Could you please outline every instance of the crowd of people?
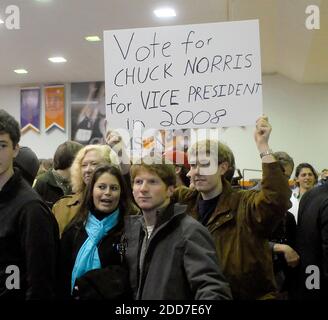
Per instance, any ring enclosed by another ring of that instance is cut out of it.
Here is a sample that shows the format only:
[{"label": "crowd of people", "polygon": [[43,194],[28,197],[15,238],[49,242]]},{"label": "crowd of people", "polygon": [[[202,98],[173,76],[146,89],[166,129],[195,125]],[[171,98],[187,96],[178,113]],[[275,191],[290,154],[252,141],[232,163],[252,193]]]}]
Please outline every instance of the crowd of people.
[{"label": "crowd of people", "polygon": [[186,154],[176,150],[144,156],[137,161],[121,161],[127,158],[122,138],[109,130],[104,145],[83,145],[69,140],[57,147],[51,167],[39,173],[40,161],[29,147],[19,147],[20,129],[18,122],[4,110],[0,110],[0,299],[17,300],[53,299],[106,300],[259,300],[266,299],[301,300],[324,299],[328,291],[328,169],[322,170],[319,182],[317,173],[311,164],[301,163],[296,168],[295,181],[297,188],[291,189],[289,183],[294,167],[294,160],[285,152],[272,152],[269,143],[272,127],[264,115],[257,120],[254,136],[263,170],[261,185],[255,190],[242,190],[231,185],[235,170],[234,155],[228,146],[216,140],[202,140],[191,145]]}]

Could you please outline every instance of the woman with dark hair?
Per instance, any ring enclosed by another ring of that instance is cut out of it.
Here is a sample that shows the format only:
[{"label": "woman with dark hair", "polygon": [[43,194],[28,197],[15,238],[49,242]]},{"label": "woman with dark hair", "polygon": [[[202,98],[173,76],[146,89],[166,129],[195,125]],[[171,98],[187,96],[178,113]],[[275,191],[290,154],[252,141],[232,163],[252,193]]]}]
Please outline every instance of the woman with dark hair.
[{"label": "woman with dark hair", "polygon": [[119,168],[113,165],[103,164],[96,168],[90,182],[87,187],[85,196],[82,202],[81,209],[66,228],[62,236],[61,243],[61,295],[65,298],[73,297],[81,299],[117,299],[129,297],[128,277],[123,258],[124,252],[124,242],[122,238],[124,222],[124,216],[130,213],[130,201],[125,183]]},{"label": "woman with dark hair", "polygon": [[316,184],[318,180],[318,176],[316,171],[311,164],[307,163],[301,163],[296,167],[295,174],[295,179],[296,187],[292,194],[291,198],[292,206],[289,210],[295,217],[296,223],[298,219],[298,212],[299,204],[300,200],[304,193],[312,189]]},{"label": "woman with dark hair", "polygon": [[77,213],[80,211],[82,202],[85,195],[87,185],[90,181],[94,170],[100,163],[117,164],[119,163],[116,153],[107,145],[87,145],[78,151],[70,168],[70,177],[73,194],[69,195],[63,197],[54,204],[52,208],[52,211],[58,223],[60,234],[60,238],[65,228]]}]

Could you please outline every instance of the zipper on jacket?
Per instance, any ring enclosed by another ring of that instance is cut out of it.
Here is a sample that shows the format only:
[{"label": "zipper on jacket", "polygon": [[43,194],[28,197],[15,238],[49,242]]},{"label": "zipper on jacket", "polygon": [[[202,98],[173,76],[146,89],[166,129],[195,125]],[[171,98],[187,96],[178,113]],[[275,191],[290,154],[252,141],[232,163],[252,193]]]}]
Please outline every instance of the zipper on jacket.
[{"label": "zipper on jacket", "polygon": [[138,301],[140,299],[142,294],[146,276],[147,276],[150,262],[150,258],[149,257],[154,251],[156,247],[154,243],[156,242],[154,242],[156,238],[160,232],[162,230],[177,219],[184,215],[184,211],[183,213],[175,215],[169,220],[161,225],[156,229],[153,232],[149,240],[147,245],[143,263],[142,270],[139,271],[140,283],[138,281],[139,287],[137,293],[137,297]]}]

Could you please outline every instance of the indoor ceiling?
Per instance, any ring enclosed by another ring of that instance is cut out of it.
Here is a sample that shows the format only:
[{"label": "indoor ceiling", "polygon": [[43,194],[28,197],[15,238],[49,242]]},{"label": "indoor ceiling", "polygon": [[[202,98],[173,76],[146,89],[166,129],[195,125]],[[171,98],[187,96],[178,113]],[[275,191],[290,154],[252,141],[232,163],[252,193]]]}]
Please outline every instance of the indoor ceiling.
[{"label": "indoor ceiling", "polygon": [[[20,10],[20,30],[8,30],[5,24],[0,24],[0,85],[70,82],[104,80],[103,42],[90,43],[84,40],[84,36],[97,34],[102,38],[104,30],[130,28],[188,24],[253,19],[259,19],[260,23],[262,66],[263,74],[279,73],[300,83],[328,83],[328,0],[175,0],[168,1],[141,0],[0,0],[0,18],[6,19],[5,9],[9,5],[17,5]],[[308,30],[305,26],[305,21],[308,16],[305,12],[307,5],[317,5],[320,9],[320,30]],[[177,11],[177,17],[166,20],[160,20],[153,15],[153,10],[163,5],[171,6]],[[48,61],[49,56],[63,55],[68,61],[63,64],[53,64]],[[29,74],[19,75],[12,71],[19,68],[27,69]]]}]

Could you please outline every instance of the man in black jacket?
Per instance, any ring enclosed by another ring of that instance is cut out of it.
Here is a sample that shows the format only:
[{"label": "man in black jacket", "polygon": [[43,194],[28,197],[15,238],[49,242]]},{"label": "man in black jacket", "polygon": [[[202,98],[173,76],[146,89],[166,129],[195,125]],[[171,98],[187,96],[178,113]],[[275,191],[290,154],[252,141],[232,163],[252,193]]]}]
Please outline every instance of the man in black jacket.
[{"label": "man in black jacket", "polygon": [[58,227],[51,213],[37,194],[22,177],[18,169],[13,169],[13,161],[19,150],[20,129],[17,121],[4,110],[0,110],[0,299],[52,299],[55,295],[56,272],[58,245]]},{"label": "man in black jacket", "polygon": [[300,256],[300,265],[298,269],[298,276],[295,282],[292,298],[300,300],[318,300],[322,299],[326,300],[328,295],[328,181],[321,186],[316,187],[304,194],[300,202],[296,238],[296,249]]}]

